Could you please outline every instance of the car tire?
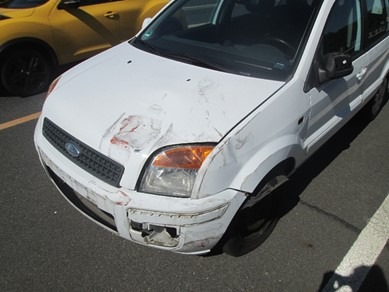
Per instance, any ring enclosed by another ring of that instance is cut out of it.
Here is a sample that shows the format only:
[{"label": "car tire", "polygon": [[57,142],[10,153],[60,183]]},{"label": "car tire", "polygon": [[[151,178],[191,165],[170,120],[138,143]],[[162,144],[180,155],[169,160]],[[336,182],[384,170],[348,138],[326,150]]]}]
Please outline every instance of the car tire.
[{"label": "car tire", "polygon": [[375,94],[373,98],[371,99],[363,110],[364,117],[369,121],[375,119],[375,118],[379,113],[386,101],[389,97],[389,76],[387,76],[383,81],[377,92]]},{"label": "car tire", "polygon": [[[224,253],[236,257],[241,256],[250,252],[262,244],[270,235],[274,229],[279,219],[279,215],[280,199],[279,194],[275,194],[276,190],[274,190],[254,205],[249,207],[245,207],[249,204],[250,196],[246,201],[231,223],[226,234],[227,238],[222,248]],[[255,196],[260,194],[269,187],[270,183],[266,183],[253,195]]]},{"label": "car tire", "polygon": [[53,64],[50,59],[38,51],[29,49],[17,49],[10,52],[3,56],[0,71],[0,76],[3,87],[12,95],[24,97],[33,95],[47,90],[51,80],[53,69]]}]

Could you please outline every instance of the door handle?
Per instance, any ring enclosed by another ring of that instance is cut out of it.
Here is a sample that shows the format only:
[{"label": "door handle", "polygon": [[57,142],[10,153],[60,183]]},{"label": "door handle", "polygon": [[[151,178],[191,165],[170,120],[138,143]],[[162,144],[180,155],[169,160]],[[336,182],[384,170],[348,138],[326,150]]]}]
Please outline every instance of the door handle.
[{"label": "door handle", "polygon": [[367,72],[367,68],[365,68],[367,67],[363,68],[360,72],[356,74],[356,77],[359,81],[362,80],[362,79],[366,73]]},{"label": "door handle", "polygon": [[105,17],[111,19],[117,18],[118,14],[118,13],[111,11],[109,11],[105,13],[104,16]]}]

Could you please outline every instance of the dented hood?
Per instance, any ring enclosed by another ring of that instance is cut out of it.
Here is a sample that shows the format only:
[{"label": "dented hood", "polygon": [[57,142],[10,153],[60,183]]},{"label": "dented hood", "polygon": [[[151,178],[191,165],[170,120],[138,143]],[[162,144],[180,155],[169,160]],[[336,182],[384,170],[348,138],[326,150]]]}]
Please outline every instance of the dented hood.
[{"label": "dented hood", "polygon": [[46,102],[43,111],[52,121],[83,142],[122,163],[131,160],[131,165],[135,166],[134,155],[143,162],[154,151],[164,146],[184,143],[217,142],[240,121],[267,98],[282,86],[284,82],[257,79],[214,71],[160,57],[140,50],[127,43],[123,43],[81,64],[64,74]]}]

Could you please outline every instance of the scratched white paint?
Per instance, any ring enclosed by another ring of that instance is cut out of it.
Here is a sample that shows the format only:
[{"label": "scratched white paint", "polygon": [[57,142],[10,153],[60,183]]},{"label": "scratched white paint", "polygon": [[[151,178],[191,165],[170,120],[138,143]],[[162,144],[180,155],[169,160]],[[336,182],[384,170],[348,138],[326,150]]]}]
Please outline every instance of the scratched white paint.
[{"label": "scratched white paint", "polygon": [[[124,43],[77,66],[61,78],[56,89],[45,103],[44,112],[54,116],[57,124],[76,137],[82,137],[83,141],[93,148],[98,149],[117,160],[127,162],[132,168],[124,176],[123,185],[131,189],[135,187],[143,163],[152,152],[164,146],[182,143],[207,142],[217,142],[237,123],[254,108],[285,83],[279,81],[263,80],[213,71],[159,57],[139,50],[126,43]],[[146,123],[134,132],[130,132],[132,126],[137,126],[130,121],[128,117],[137,117]],[[112,72],[115,72],[114,83],[106,81],[112,79]],[[74,118],[69,120],[69,112]],[[141,149],[141,154],[133,153]],[[133,60],[129,65],[127,60]],[[110,143],[113,138],[115,143]],[[128,149],[124,148],[128,143]]]}]

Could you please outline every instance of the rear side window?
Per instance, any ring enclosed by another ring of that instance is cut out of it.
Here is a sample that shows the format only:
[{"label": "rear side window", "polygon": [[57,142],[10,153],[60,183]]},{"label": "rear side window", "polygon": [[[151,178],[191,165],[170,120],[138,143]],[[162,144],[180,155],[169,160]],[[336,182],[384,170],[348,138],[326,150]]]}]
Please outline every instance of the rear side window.
[{"label": "rear side window", "polygon": [[343,53],[352,56],[361,51],[362,28],[361,7],[359,0],[338,0],[334,5],[328,19],[324,30],[322,48],[322,54],[324,55],[328,53]]},{"label": "rear side window", "polygon": [[388,29],[388,23],[387,4],[385,8],[384,1],[384,0],[366,0],[367,18],[367,45],[370,45],[385,36]]}]

